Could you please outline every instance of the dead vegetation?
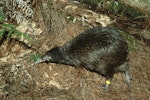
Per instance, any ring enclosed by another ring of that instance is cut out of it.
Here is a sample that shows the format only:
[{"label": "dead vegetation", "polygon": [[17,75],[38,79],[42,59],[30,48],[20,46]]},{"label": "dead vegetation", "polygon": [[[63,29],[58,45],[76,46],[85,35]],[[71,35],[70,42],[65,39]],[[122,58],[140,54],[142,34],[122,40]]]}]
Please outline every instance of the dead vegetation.
[{"label": "dead vegetation", "polygon": [[62,45],[66,42],[70,40],[78,34],[88,28],[93,26],[100,25],[108,25],[110,23],[115,22],[105,15],[98,14],[90,10],[88,10],[76,4],[71,3],[65,0],[57,0],[57,2],[60,6],[60,12],[62,12],[66,15],[63,16],[66,22],[65,25],[57,36],[52,36],[44,31],[43,24],[38,26],[40,31],[38,35],[36,35],[35,40],[38,41],[30,44],[31,49],[17,41],[7,39],[0,47],[0,99],[3,100],[149,100],[150,98],[150,53],[150,47],[141,41],[138,42],[137,49],[133,51],[130,51],[129,57],[130,71],[132,77],[131,86],[131,91],[128,91],[127,87],[124,81],[124,76],[119,73],[115,74],[114,78],[113,78],[111,86],[108,91],[102,90],[104,89],[98,88],[105,82],[105,78],[95,73],[90,72],[85,69],[77,68],[65,65],[49,63],[47,64],[45,63],[33,66],[30,65],[34,62],[30,62],[30,55],[38,52],[42,54],[51,48],[57,45]]}]

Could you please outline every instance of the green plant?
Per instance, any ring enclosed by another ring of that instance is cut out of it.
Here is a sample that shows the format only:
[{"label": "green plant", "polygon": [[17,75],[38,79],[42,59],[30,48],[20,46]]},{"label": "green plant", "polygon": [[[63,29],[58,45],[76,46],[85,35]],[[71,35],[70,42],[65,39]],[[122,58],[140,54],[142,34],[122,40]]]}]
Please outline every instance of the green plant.
[{"label": "green plant", "polygon": [[27,34],[21,32],[17,30],[16,29],[16,25],[8,23],[4,23],[4,17],[0,16],[0,37],[4,37],[2,36],[7,33],[7,38],[13,37],[18,38],[24,37],[23,38],[29,41],[33,39]]},{"label": "green plant", "polygon": [[34,54],[33,53],[30,57],[30,61],[34,61],[35,62],[41,59],[40,54],[38,53]]},{"label": "green plant", "polygon": [[2,17],[0,17],[0,23],[5,19]]},{"label": "green plant", "polygon": [[132,7],[124,3],[119,0],[78,0],[88,4],[89,5],[93,5],[94,3],[95,7],[97,5],[100,7],[101,11],[109,12],[109,13],[111,12],[113,14],[117,14],[125,16],[129,18],[132,18],[132,20],[138,20],[144,22],[142,21],[146,21],[145,18],[148,18],[149,14],[147,14],[139,10],[137,10],[137,8]]},{"label": "green plant", "polygon": [[128,45],[129,51],[134,50],[138,49],[137,48],[137,42],[136,38],[135,38],[131,35],[126,33],[126,32],[118,30],[121,35],[125,38]]}]

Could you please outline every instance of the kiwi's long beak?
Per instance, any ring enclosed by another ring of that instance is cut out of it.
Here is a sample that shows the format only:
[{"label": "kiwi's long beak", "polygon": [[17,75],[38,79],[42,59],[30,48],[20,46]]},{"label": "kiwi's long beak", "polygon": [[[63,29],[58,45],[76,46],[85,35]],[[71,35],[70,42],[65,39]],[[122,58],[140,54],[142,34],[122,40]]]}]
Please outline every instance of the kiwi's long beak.
[{"label": "kiwi's long beak", "polygon": [[37,64],[44,62],[43,59],[36,59],[38,60],[34,63]]},{"label": "kiwi's long beak", "polygon": [[51,60],[51,56],[46,56],[48,55],[41,57],[43,58],[36,59],[38,60],[34,63],[37,64],[44,62],[47,62]]}]

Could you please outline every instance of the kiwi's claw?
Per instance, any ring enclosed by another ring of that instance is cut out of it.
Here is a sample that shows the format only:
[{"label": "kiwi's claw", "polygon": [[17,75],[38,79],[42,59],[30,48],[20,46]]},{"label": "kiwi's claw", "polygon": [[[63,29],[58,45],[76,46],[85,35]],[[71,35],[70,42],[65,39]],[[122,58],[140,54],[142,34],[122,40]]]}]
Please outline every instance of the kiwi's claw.
[{"label": "kiwi's claw", "polygon": [[[110,82],[110,80],[106,80],[106,83],[105,84],[102,84],[102,86],[100,88],[105,89],[107,90],[108,89],[111,82]],[[99,88],[99,87],[98,88]]]},{"label": "kiwi's claw", "polygon": [[124,72],[125,74],[126,82],[128,86],[128,89],[130,89],[130,82],[131,78],[129,72],[130,71],[126,71]]}]

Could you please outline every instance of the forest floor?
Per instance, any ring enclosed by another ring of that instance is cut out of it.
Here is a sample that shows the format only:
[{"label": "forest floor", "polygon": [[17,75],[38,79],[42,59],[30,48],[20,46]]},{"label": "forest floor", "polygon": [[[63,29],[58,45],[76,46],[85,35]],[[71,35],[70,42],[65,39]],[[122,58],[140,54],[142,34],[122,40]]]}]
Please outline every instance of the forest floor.
[{"label": "forest floor", "polygon": [[[104,25],[112,22],[107,16],[102,14],[103,17],[97,18],[99,14],[93,12],[84,8],[78,4],[69,3],[64,0],[59,0],[58,4],[60,5],[61,9],[64,13],[65,18],[64,27],[57,36],[51,36],[45,33],[43,27],[40,27],[43,31],[40,35],[37,35],[35,39],[37,39],[35,43],[37,48],[34,50],[19,42],[19,41],[8,39],[0,46],[0,100],[150,100],[150,46],[141,41],[137,41],[136,49],[129,51],[129,63],[131,76],[132,78],[130,91],[129,91],[125,82],[123,74],[119,73],[115,74],[110,87],[107,91],[103,89],[99,88],[105,82],[105,78],[98,74],[93,72],[91,72],[85,69],[77,68],[66,65],[50,63],[43,63],[32,66],[31,65],[33,62],[30,61],[30,56],[38,51],[43,54],[48,50],[55,46],[60,46],[69,41],[77,35],[79,34],[89,27],[96,26],[97,23]],[[84,22],[82,19],[83,17],[89,20]],[[98,20],[102,21],[98,23]]]}]

